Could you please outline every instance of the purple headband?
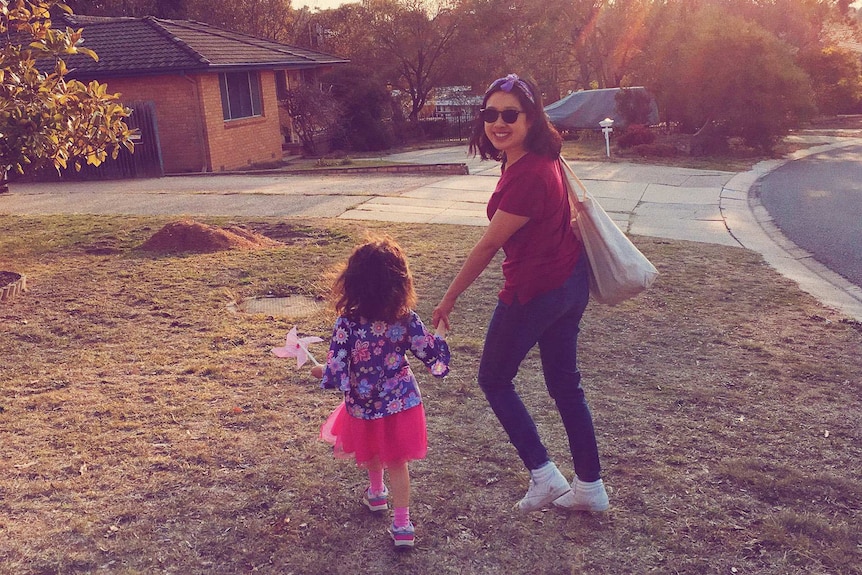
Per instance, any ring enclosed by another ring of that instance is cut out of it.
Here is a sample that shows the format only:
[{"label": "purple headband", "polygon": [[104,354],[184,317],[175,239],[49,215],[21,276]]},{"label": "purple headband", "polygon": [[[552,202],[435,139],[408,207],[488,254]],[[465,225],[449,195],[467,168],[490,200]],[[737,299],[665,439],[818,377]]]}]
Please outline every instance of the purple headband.
[{"label": "purple headband", "polygon": [[531,103],[535,104],[534,96],[527,83],[522,80],[515,74],[510,74],[505,77],[495,80],[487,89],[485,93],[487,94],[498,87],[503,91],[510,94],[513,88],[516,84]]}]

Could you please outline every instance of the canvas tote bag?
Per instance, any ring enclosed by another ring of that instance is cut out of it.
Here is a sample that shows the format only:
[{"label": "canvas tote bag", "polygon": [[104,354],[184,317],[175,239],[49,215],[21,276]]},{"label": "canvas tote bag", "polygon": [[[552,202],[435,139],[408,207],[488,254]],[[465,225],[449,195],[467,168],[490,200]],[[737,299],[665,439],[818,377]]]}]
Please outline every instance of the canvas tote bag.
[{"label": "canvas tote bag", "polygon": [[589,261],[590,291],[593,299],[603,304],[614,305],[633,297],[650,286],[658,275],[658,271],[611,219],[598,202],[587,190],[566,161],[560,156],[560,164],[568,194],[571,209],[573,230],[582,242]]}]

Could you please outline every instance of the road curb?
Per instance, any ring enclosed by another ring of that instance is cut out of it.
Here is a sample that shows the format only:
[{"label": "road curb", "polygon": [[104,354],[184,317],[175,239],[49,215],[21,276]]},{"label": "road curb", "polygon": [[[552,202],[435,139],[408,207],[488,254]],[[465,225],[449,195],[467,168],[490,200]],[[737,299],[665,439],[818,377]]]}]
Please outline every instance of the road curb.
[{"label": "road curb", "polygon": [[[757,164],[749,171],[736,174],[723,188],[720,200],[720,208],[729,232],[743,247],[761,253],[768,264],[781,274],[797,283],[799,287],[823,303],[851,317],[857,321],[862,321],[862,289],[820,263],[808,252],[799,247],[784,235],[760,201],[759,192],[764,178],[783,165],[809,156],[848,146],[862,144],[862,139],[855,138],[800,150],[781,160],[768,160]],[[738,211],[739,205],[734,200],[744,193],[747,215]],[[750,232],[756,228],[766,241],[750,237]]]},{"label": "road curb", "polygon": [[444,164],[413,164],[378,166],[338,166],[318,168],[299,169],[281,168],[277,169],[212,172],[167,174],[166,177],[188,176],[192,175],[197,176],[265,176],[298,175],[364,175],[376,173],[390,175],[395,174],[418,175],[469,175],[469,169],[466,163],[448,163]]}]

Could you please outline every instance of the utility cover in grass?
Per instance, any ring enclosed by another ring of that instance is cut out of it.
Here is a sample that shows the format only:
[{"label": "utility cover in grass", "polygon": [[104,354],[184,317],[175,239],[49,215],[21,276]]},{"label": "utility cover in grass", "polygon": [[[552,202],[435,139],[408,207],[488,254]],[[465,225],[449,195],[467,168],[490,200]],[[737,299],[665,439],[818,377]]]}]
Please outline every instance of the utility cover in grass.
[{"label": "utility cover in grass", "polygon": [[261,314],[275,316],[281,316],[297,318],[310,316],[317,312],[324,306],[323,302],[303,295],[290,295],[285,297],[262,296],[246,298],[241,301],[231,303],[228,307],[231,311],[252,314]]}]

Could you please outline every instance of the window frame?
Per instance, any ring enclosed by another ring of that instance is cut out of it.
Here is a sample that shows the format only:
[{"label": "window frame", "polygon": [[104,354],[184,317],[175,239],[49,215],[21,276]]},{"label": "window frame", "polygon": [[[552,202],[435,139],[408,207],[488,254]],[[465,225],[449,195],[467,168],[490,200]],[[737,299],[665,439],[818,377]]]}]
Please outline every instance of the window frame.
[{"label": "window frame", "polygon": [[238,71],[234,72],[219,72],[219,84],[223,115],[224,121],[229,121],[263,116],[263,106],[261,82],[261,76],[259,71]]}]

